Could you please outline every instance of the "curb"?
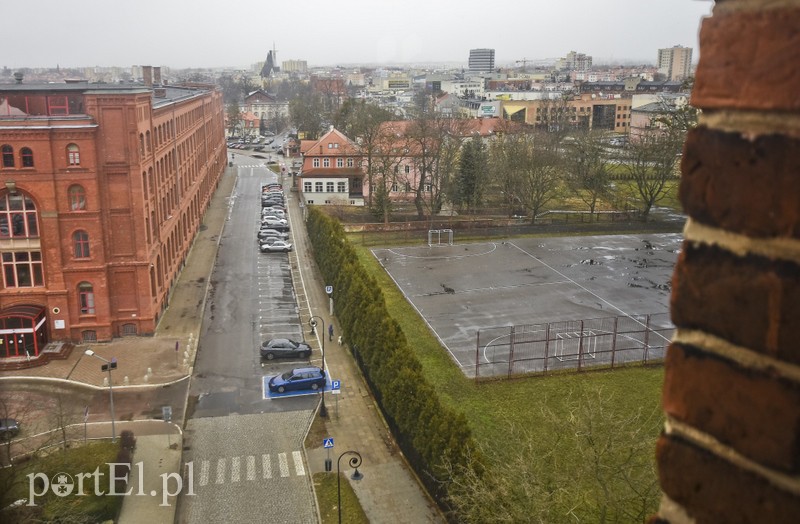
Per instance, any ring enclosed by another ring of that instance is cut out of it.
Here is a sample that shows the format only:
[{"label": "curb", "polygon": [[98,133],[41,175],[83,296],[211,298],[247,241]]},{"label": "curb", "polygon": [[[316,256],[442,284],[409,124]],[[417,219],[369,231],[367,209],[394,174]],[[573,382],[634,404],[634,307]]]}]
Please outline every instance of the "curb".
[{"label": "curb", "polygon": [[[12,377],[0,377],[0,383],[5,382],[59,383],[60,384],[76,386],[97,391],[102,391],[108,389],[108,386],[99,386],[83,382],[52,377],[18,376]],[[189,378],[189,374],[178,379],[162,383],[134,385],[126,385],[113,386],[113,389],[120,391],[157,389],[157,388],[169,386],[177,384]]]}]

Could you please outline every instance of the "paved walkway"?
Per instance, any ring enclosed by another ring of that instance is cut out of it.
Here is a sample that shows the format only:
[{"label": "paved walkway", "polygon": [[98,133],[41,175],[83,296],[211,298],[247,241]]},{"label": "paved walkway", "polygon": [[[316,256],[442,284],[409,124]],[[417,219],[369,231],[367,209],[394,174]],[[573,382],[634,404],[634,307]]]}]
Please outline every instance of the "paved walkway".
[{"label": "paved walkway", "polygon": [[[185,265],[173,289],[169,304],[153,337],[125,337],[111,342],[77,345],[66,360],[52,361],[47,365],[25,370],[0,372],[0,388],[13,387],[13,383],[64,380],[98,389],[106,387],[108,374],[100,369],[102,362],[83,353],[90,348],[105,359],[117,358],[118,367],[112,374],[114,391],[160,388],[169,383],[188,389],[188,377],[191,372],[206,301],[210,275],[215,261],[220,236],[228,215],[229,197],[235,183],[236,168],[229,168],[222,178]],[[292,198],[295,242],[299,244],[291,258],[302,321],[307,325],[311,314],[323,316],[326,327],[333,321],[335,334],[333,342],[326,342],[326,360],[336,379],[343,382],[342,394],[325,396],[330,417],[325,422],[327,434],[335,438],[334,461],[343,451],[354,450],[362,454],[364,479],[353,486],[370,522],[415,523],[444,522],[438,512],[414,478],[387,429],[346,347],[338,345],[339,326],[336,320],[327,315],[328,298],[324,293],[324,285],[310,256],[310,249],[296,198]],[[141,461],[144,475],[141,481],[136,470],[131,485],[148,496],[125,497],[120,522],[172,523],[175,512],[174,499],[168,499],[168,506],[162,506],[163,475],[180,472],[182,436],[173,426],[159,422],[137,436],[137,445],[133,460],[134,464]],[[307,450],[308,465],[312,472],[324,471],[324,460],[327,454],[321,442]]]}]

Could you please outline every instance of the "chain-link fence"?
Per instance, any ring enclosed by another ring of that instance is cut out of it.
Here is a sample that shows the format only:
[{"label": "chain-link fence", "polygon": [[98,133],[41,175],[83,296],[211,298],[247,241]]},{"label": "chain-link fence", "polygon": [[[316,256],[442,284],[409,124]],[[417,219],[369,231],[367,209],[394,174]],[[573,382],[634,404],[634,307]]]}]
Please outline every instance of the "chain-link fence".
[{"label": "chain-link fence", "polygon": [[475,379],[506,377],[526,374],[576,371],[596,367],[614,368],[631,364],[647,364],[663,362],[674,328],[667,313],[622,316],[583,320],[560,321],[547,323],[486,328],[479,330],[476,338]]}]

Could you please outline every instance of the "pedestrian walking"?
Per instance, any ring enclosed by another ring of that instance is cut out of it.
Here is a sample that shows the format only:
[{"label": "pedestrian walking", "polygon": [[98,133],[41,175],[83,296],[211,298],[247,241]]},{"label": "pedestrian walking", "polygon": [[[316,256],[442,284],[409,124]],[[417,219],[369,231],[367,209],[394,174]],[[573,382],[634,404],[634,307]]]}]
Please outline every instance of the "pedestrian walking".
[{"label": "pedestrian walking", "polygon": [[331,341],[332,342],[334,330],[334,328],[332,324],[330,324],[329,327],[329,341]]}]

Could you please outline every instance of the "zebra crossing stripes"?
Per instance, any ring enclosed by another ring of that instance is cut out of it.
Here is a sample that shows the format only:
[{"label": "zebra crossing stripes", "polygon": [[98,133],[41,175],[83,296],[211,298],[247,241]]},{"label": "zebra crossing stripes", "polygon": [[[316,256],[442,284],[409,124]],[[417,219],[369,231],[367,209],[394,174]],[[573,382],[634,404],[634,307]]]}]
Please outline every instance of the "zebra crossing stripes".
[{"label": "zebra crossing stripes", "polygon": [[217,462],[217,467],[216,484],[223,484],[225,479],[225,475],[226,463],[225,459],[220,458]]},{"label": "zebra crossing stripes", "polygon": [[262,454],[262,464],[263,478],[267,479],[271,478],[270,455],[266,454]]},{"label": "zebra crossing stripes", "polygon": [[[205,486],[211,484],[222,485],[220,484],[254,481],[259,479],[286,478],[293,476],[305,476],[306,472],[301,451],[294,451],[290,453],[277,453],[277,461],[273,461],[270,454],[261,454],[261,474],[259,478],[258,467],[258,459],[257,455],[236,456],[211,460],[200,460],[198,486]],[[272,467],[276,467],[275,472]]]},{"label": "zebra crossing stripes", "polygon": [[247,458],[247,480],[250,481],[255,480],[256,476],[255,456],[249,455]]},{"label": "zebra crossing stripes", "polygon": [[290,473],[289,472],[289,468],[286,453],[279,453],[278,456],[279,464],[279,468],[281,477],[288,477]]},{"label": "zebra crossing stripes", "polygon": [[299,451],[293,451],[292,454],[295,467],[295,474],[298,476],[305,476],[305,471],[301,454]]},{"label": "zebra crossing stripes", "polygon": [[240,478],[240,457],[236,456],[237,457],[232,457],[231,462],[231,482],[239,482]]}]

